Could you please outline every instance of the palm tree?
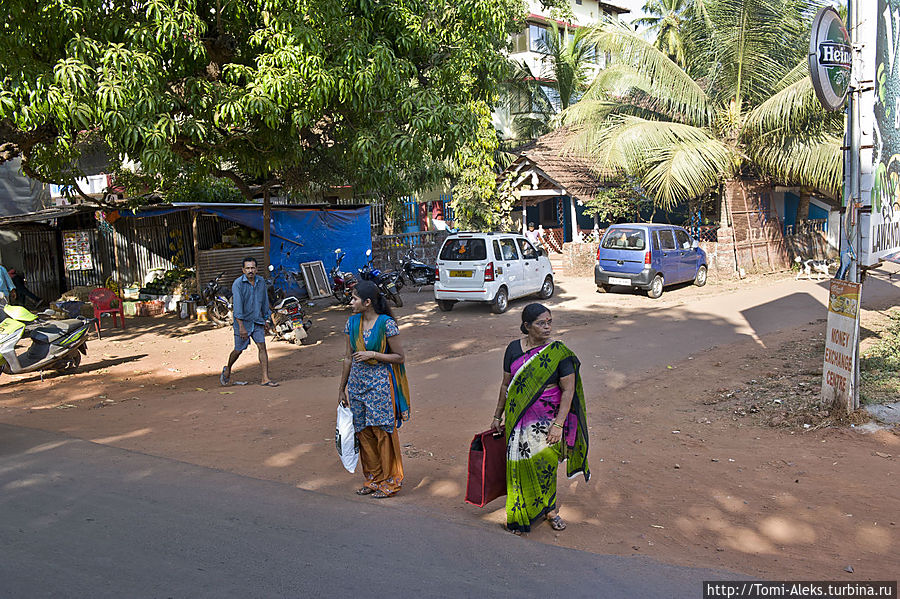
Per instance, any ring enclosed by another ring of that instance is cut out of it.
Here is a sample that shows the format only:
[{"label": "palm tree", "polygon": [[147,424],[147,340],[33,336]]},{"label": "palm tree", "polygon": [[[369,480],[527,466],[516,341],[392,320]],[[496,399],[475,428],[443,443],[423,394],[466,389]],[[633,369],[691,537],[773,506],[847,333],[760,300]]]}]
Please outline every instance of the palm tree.
[{"label": "palm tree", "polygon": [[655,47],[660,50],[679,65],[685,66],[685,43],[683,35],[689,11],[694,5],[688,0],[647,0],[642,9],[643,13],[648,16],[633,21],[633,25],[646,26],[648,32],[653,34]]},{"label": "palm tree", "polygon": [[[511,61],[505,113],[495,120],[496,124],[505,129],[504,133],[511,134],[519,141],[533,139],[549,131],[554,116],[577,102],[587,89],[591,72],[590,64],[596,50],[584,40],[589,31],[584,28],[563,31],[552,22],[546,37],[538,41],[538,47],[545,56],[540,72],[534,72],[526,62]],[[510,104],[517,100],[521,108],[526,108],[530,112],[512,117]]]},{"label": "palm tree", "polygon": [[599,171],[612,169],[633,176],[660,207],[667,208],[716,192],[724,181],[726,187],[741,183],[741,177],[769,178],[782,184],[811,186],[838,198],[842,173],[841,136],[844,117],[839,113],[825,113],[817,102],[805,67],[808,27],[818,3],[798,0],[703,0],[704,35],[699,37],[686,70],[625,25],[609,20],[597,26],[588,40],[618,57],[618,63],[600,73],[583,100],[566,111],[562,120],[581,129],[574,148],[593,157]]}]

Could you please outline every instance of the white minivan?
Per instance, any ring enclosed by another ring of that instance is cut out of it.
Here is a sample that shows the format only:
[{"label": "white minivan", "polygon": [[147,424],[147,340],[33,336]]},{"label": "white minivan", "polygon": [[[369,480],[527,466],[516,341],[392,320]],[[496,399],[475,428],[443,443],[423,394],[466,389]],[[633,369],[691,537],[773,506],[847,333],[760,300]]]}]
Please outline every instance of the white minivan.
[{"label": "white minivan", "polygon": [[542,300],[551,297],[554,292],[553,270],[548,258],[543,255],[543,250],[536,248],[521,234],[509,233],[493,233],[461,232],[450,235],[444,242],[438,255],[437,266],[437,279],[434,284],[434,296],[441,311],[450,311],[457,301],[474,301],[490,303],[493,312],[498,314],[507,311],[510,299],[537,293]]}]

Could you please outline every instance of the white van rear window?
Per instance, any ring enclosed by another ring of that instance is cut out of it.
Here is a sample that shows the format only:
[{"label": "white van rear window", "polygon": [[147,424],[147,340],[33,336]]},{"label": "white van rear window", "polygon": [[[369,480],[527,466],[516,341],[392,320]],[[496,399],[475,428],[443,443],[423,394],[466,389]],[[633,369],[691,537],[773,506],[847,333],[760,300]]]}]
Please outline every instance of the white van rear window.
[{"label": "white van rear window", "polygon": [[445,243],[440,253],[439,259],[447,261],[470,261],[487,260],[487,254],[485,240],[481,238],[450,238]]}]

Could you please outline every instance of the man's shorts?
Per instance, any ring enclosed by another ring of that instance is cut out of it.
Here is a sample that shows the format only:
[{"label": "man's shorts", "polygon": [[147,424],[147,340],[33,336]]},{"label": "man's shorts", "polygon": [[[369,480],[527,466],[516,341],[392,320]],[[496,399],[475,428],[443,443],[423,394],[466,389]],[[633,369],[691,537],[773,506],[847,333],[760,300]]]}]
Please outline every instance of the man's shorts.
[{"label": "man's shorts", "polygon": [[251,339],[258,344],[264,344],[265,340],[265,330],[263,325],[255,325],[252,331],[250,331],[248,337],[245,339],[241,337],[237,329],[235,329],[234,340],[235,351],[242,351],[248,347]]}]

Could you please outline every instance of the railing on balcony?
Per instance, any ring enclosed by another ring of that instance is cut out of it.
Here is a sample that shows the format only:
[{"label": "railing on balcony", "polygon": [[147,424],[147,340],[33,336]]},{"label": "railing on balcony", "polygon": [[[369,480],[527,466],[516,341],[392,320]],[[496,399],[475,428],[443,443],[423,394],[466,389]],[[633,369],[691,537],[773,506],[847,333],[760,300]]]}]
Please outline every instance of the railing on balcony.
[{"label": "railing on balcony", "polygon": [[791,235],[815,232],[823,232],[827,231],[827,219],[810,219],[806,220],[802,220],[794,225],[784,225],[785,235]]}]

